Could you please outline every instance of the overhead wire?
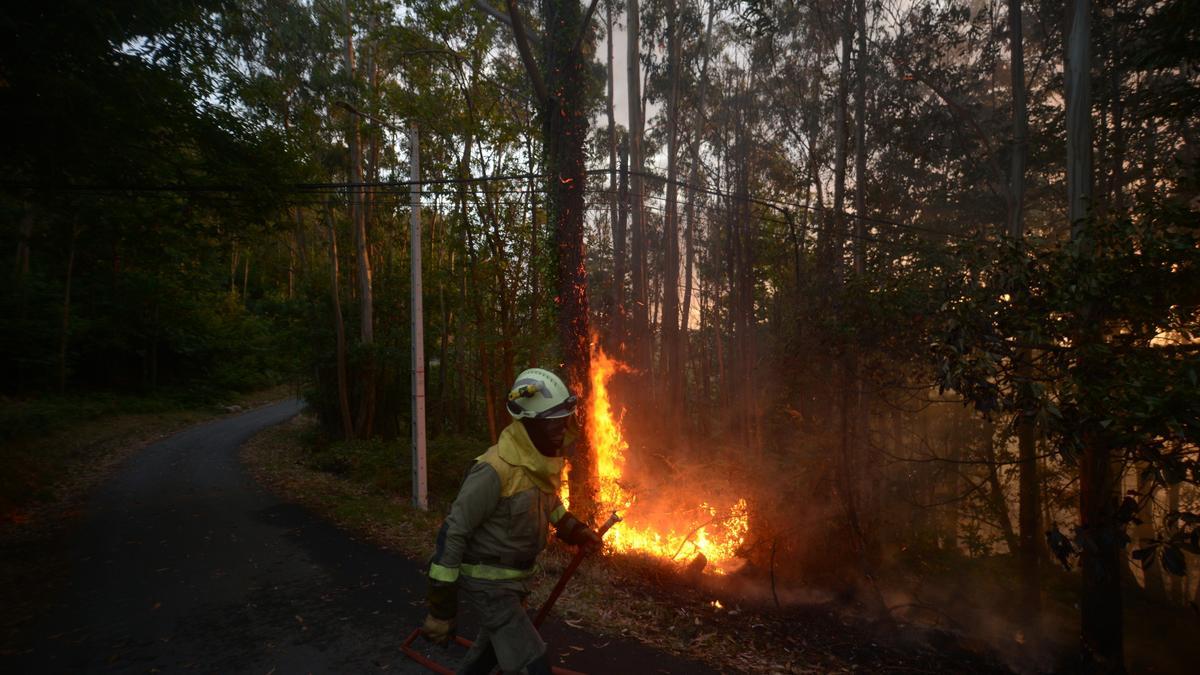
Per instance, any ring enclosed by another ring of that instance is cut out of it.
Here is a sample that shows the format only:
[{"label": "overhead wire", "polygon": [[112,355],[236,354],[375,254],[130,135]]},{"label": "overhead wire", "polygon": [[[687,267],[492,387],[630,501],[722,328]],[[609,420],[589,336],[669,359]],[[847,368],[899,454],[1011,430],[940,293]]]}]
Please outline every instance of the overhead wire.
[{"label": "overhead wire", "polygon": [[[774,208],[788,213],[787,207],[814,212],[837,214],[838,212],[828,207],[821,207],[777,199],[769,200],[757,196],[726,192],[704,185],[689,184],[685,181],[673,180],[648,172],[640,172],[629,170],[629,174],[651,179],[716,196],[746,201]],[[852,219],[906,229],[910,229],[940,236],[963,238],[964,235],[932,229],[888,219],[850,212],[843,209],[841,215]],[[590,175],[600,175],[612,173],[612,169],[594,169],[586,171]]]},{"label": "overhead wire", "polygon": [[[302,184],[307,189],[289,193],[295,195],[328,195],[323,198],[302,199],[295,196],[276,200],[282,206],[316,207],[329,205],[328,196],[349,197],[351,188],[365,185],[371,187],[363,192],[374,204],[409,207],[412,193],[385,189],[402,185],[460,185],[452,189],[422,189],[421,196],[457,196],[464,193],[474,196],[482,196],[543,194],[549,191],[547,186],[492,189],[483,184],[493,180],[526,180],[545,176],[537,174],[511,174],[499,176],[481,176],[464,179],[433,179],[425,181],[353,183]],[[242,190],[226,190],[221,186],[106,186],[95,185],[44,188],[52,191],[75,192],[91,196],[133,199],[171,199],[177,193],[189,194],[202,200],[230,203],[258,198],[260,194]],[[796,222],[760,213],[750,218],[749,225],[756,234],[767,234],[776,239],[795,239]],[[714,207],[711,203],[679,200],[676,207],[682,211],[690,205],[698,207],[691,217],[707,225],[727,224],[711,213]],[[847,230],[841,234],[845,239],[863,241],[883,246],[895,246],[903,243]],[[614,192],[605,188],[587,190],[586,196],[612,197]],[[642,208],[653,213],[666,215],[667,207],[643,203]],[[609,203],[594,201],[586,208],[597,210],[609,210]],[[715,190],[706,190],[709,194],[737,199],[737,195]],[[645,194],[643,199],[665,202],[667,198],[663,195]],[[764,223],[786,227],[788,231],[766,227]],[[505,206],[519,206],[510,201]],[[922,231],[926,228],[904,228]],[[13,185],[0,183],[0,188]]]},{"label": "overhead wire", "polygon": [[[282,185],[250,186],[234,184],[63,184],[51,185],[14,181],[0,181],[0,188],[12,191],[31,191],[122,194],[145,193],[242,194],[263,195],[274,193],[345,194],[355,191],[371,194],[375,198],[382,193],[405,188],[405,198],[409,198],[412,186],[421,186],[422,193],[437,194],[426,186],[477,185],[500,181],[527,181],[549,179],[549,174],[523,172],[497,175],[411,180],[351,182],[305,182]],[[716,197],[747,202],[773,208],[787,215],[794,209],[827,215],[838,215],[833,209],[777,199],[769,200],[753,195],[728,192],[709,186],[674,180],[646,171],[628,171],[628,175],[634,175]],[[966,238],[960,234],[843,210],[839,212],[843,217],[879,225],[909,230],[942,237]],[[611,174],[611,169],[591,169],[584,172],[590,176]],[[503,192],[528,194],[536,189],[524,188]],[[642,193],[643,199],[664,199],[658,195]],[[585,194],[605,191],[585,188]],[[461,188],[442,194],[457,194]],[[547,192],[550,188],[542,187],[538,192]],[[759,213],[758,218],[771,220]]]},{"label": "overhead wire", "polygon": [[[789,232],[783,232],[776,230],[768,230],[755,221],[759,221],[791,227],[796,225],[786,220],[758,214],[752,218],[750,226],[760,232],[765,231],[778,238],[787,239],[793,238],[793,234]],[[897,245],[902,242],[885,240],[867,235],[859,235],[850,231],[841,234],[848,239],[856,239],[879,244]],[[708,224],[718,223],[717,215],[694,213],[693,216]],[[668,208],[664,206],[654,206],[643,204],[642,208],[656,213],[665,214]],[[597,190],[598,193],[612,195],[610,190]],[[609,208],[608,204],[597,204],[596,208]],[[665,200],[665,197],[654,196],[657,200]]]}]

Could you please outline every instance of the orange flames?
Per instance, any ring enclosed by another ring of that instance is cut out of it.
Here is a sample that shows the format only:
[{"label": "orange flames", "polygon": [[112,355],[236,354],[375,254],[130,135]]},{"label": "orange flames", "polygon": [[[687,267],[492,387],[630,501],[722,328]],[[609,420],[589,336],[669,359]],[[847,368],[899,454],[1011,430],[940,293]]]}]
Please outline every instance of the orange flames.
[{"label": "orange flames", "polygon": [[[639,552],[682,563],[695,559],[700,553],[708,560],[708,568],[722,575],[741,565],[737,553],[748,532],[748,513],[745,499],[739,499],[728,509],[720,510],[706,502],[682,511],[655,514],[639,508],[638,496],[622,482],[629,445],[624,437],[620,416],[614,413],[608,389],[609,378],[628,367],[595,348],[591,360],[591,390],[587,410],[589,416],[587,431],[593,453],[599,512],[618,511],[624,520],[612,528],[606,537],[607,545],[617,552]],[[654,496],[656,502],[670,503],[672,488],[661,485]],[[563,500],[568,499],[564,482]],[[671,520],[669,524],[661,523],[662,518]]]}]

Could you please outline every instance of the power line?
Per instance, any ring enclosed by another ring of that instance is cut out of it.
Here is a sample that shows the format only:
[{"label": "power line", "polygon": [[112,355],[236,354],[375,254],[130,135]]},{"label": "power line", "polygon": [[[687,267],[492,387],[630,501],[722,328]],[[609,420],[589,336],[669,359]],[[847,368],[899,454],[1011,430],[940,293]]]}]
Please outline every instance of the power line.
[{"label": "power line", "polygon": [[[770,207],[788,213],[789,207],[814,212],[837,214],[831,207],[820,208],[810,205],[780,200],[769,200],[754,196],[729,193],[704,185],[697,185],[677,180],[669,181],[664,177],[648,172],[640,172],[629,170],[629,174],[647,178],[717,196],[738,200],[742,200]],[[919,231],[934,235],[961,238],[967,238],[963,235],[926,228],[920,226],[887,219],[848,212],[843,209],[840,213],[845,217],[883,225]],[[587,171],[588,175],[600,175],[612,173],[611,169],[594,169]]]},{"label": "power line", "polygon": [[315,192],[320,193],[326,192],[337,193],[350,190],[363,190],[375,188],[409,188],[413,186],[472,184],[496,181],[543,179],[548,178],[548,174],[519,173],[485,176],[397,181],[353,182],[306,182],[277,185],[250,186],[243,184],[147,184],[143,183],[123,184],[116,183],[78,184],[47,184],[13,181],[0,181],[0,189],[15,191],[78,192],[124,192],[229,193]]},{"label": "power line", "polygon": [[[776,238],[791,239],[794,235],[791,231],[770,230],[762,227],[761,222],[766,222],[791,228],[795,224],[788,221],[763,215],[759,215],[751,219],[749,226],[760,232],[767,232]],[[846,239],[854,239],[882,245],[899,245],[904,242],[883,240],[869,235],[859,235],[848,231],[842,234]],[[711,214],[696,211],[692,216],[707,224],[724,224]],[[642,208],[657,213],[666,214],[666,206],[654,206],[643,204]],[[604,209],[609,209],[608,204],[594,204],[589,208]],[[611,195],[612,191],[602,190],[599,193]],[[666,199],[662,197],[655,197],[659,199]]]},{"label": "power line", "polygon": [[[397,181],[299,183],[276,186],[251,187],[233,184],[196,185],[188,184],[66,184],[50,185],[0,180],[0,189],[20,191],[136,193],[185,193],[267,194],[279,192],[321,194],[342,194],[351,191],[364,191],[377,196],[376,190],[407,190],[414,186],[478,185],[498,181],[519,181],[542,180],[549,178],[549,174],[521,173],[484,176]],[[838,214],[829,207],[819,207],[783,200],[768,200],[760,197],[723,191],[706,185],[699,185],[677,180],[668,181],[665,177],[647,171],[627,171],[631,174],[721,198],[744,201],[769,207],[790,215],[792,209],[806,210],[812,213]],[[875,224],[915,231],[937,236],[964,239],[965,235],[933,229],[883,218],[848,212],[843,209],[840,213],[844,217]],[[587,176],[611,174],[611,169],[592,169],[586,171]],[[525,188],[522,193],[549,191],[544,185],[540,190]],[[659,196],[643,194],[643,198],[663,199]],[[422,190],[428,193],[436,193],[431,190]]]},{"label": "power line", "polygon": [[[242,185],[141,184],[47,185],[0,181],[0,189],[15,191],[31,191],[92,193],[108,197],[162,195],[177,193],[227,199],[250,198],[281,192],[304,195],[349,195],[350,191],[366,192],[378,203],[407,201],[407,192],[413,185],[420,185],[425,195],[459,195],[465,189],[458,187],[454,190],[423,190],[427,186],[468,186],[470,195],[526,195],[546,192],[551,189],[545,184],[518,189],[484,190],[479,189],[492,181],[543,180],[549,178],[547,173],[513,173],[470,177],[415,180],[370,181],[362,183],[303,183],[258,187]],[[678,180],[670,181],[653,173],[632,171],[628,174],[660,181],[712,196],[763,205],[780,211],[790,219],[793,208],[816,214],[836,214],[831,208],[820,208],[779,199],[770,200],[719,190],[709,186],[691,184]],[[849,213],[842,209],[841,215],[877,225],[957,239],[968,239],[967,235],[869,216]],[[321,200],[281,199],[281,203],[289,205],[319,205],[325,202]],[[754,219],[794,227],[793,222],[759,214]],[[843,237],[883,243],[882,240],[845,232]],[[611,173],[610,169],[588,169],[587,175],[599,175]],[[585,192],[612,197],[612,190],[594,189]],[[388,191],[404,189],[404,196],[390,196]],[[667,199],[659,195],[643,195],[642,199]]]}]

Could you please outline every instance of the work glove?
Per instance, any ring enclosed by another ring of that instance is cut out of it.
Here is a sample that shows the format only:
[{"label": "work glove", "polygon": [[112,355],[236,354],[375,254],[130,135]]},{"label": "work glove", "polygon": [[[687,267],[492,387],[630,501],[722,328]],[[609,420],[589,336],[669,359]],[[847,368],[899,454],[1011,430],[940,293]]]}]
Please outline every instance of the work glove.
[{"label": "work glove", "polygon": [[435,644],[443,647],[448,646],[454,639],[456,634],[455,627],[456,623],[454,619],[445,620],[436,618],[432,614],[428,614],[425,619],[421,628],[421,635],[427,640]]},{"label": "work glove", "polygon": [[431,579],[427,597],[429,612],[422,626],[422,635],[430,641],[443,646],[447,645],[455,637],[455,619],[457,612],[457,584],[452,582],[444,582]]},{"label": "work glove", "polygon": [[567,512],[557,526],[557,533],[559,538],[566,543],[577,546],[582,550],[589,554],[596,552],[602,547],[603,542],[600,536],[588,526]]}]

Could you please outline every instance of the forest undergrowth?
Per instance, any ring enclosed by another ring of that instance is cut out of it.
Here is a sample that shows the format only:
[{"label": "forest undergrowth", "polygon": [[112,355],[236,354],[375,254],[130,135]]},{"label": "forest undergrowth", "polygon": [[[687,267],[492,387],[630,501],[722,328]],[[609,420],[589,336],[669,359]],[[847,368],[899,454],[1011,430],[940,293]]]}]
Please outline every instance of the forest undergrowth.
[{"label": "forest undergrowth", "polygon": [[[747,569],[736,575],[714,576],[642,556],[611,556],[584,564],[556,605],[556,614],[567,624],[607,637],[629,637],[669,652],[700,659],[724,671],[785,673],[848,672],[865,668],[883,672],[1009,672],[989,644],[962,631],[923,620],[890,626],[864,614],[858,601],[822,589],[791,587],[776,589],[781,601],[776,607],[764,571]],[[420,512],[409,505],[407,444],[375,441],[329,442],[312,416],[303,416],[261,433],[244,446],[243,460],[259,480],[287,501],[297,502],[336,524],[387,548],[417,559],[429,557],[442,518],[468,465],[487,443],[462,436],[432,440],[429,450],[430,511]],[[530,606],[539,606],[569,561],[574,550],[554,542],[541,557]],[[551,645],[556,649],[579,649],[568,645]]]}]

